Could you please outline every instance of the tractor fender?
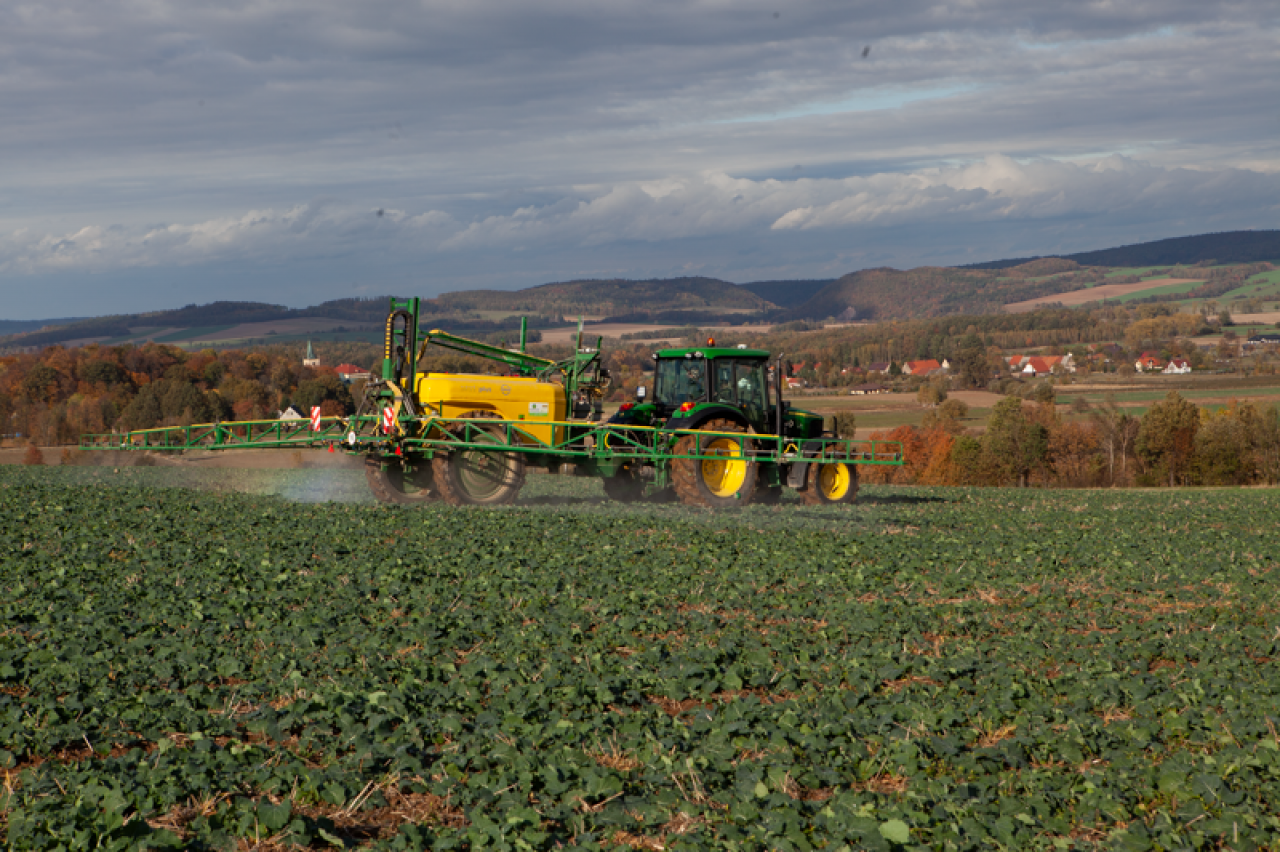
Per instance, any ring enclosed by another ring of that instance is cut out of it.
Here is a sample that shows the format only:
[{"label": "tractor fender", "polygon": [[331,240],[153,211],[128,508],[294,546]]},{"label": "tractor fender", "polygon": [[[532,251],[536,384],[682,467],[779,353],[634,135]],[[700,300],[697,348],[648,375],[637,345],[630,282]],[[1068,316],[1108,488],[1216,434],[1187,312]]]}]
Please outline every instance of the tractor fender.
[{"label": "tractor fender", "polygon": [[727,419],[741,426],[745,429],[749,428],[749,423],[739,410],[731,406],[711,404],[694,409],[682,417],[674,416],[667,421],[665,428],[670,430],[681,429],[697,429],[709,420],[716,419]]}]

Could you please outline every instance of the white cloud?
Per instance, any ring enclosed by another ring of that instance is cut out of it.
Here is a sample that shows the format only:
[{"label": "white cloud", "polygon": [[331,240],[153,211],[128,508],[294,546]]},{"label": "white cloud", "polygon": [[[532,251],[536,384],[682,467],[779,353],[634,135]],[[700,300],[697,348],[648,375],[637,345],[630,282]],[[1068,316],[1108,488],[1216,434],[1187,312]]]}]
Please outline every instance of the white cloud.
[{"label": "white cloud", "polygon": [[[536,274],[546,281],[602,270],[621,276],[695,267],[709,275],[764,268],[770,275],[827,273],[890,253],[850,243],[886,244],[875,228],[934,228],[917,251],[894,249],[905,260],[961,244],[984,260],[1015,244],[1022,253],[1106,245],[1122,233],[1157,237],[1242,226],[1277,227],[1272,181],[1280,166],[1273,80],[1280,78],[1280,7],[1272,0],[1164,0],[1043,4],[1014,0],[812,0],[784,7],[764,0],[548,0],[534,4],[505,0],[292,0],[195,4],[173,0],[19,0],[0,4],[0,164],[0,269],[10,275],[178,267],[190,273],[222,263],[272,265],[270,280],[316,280],[299,262],[344,257],[350,270],[432,261],[427,272],[452,280],[482,266],[491,280]],[[39,289],[19,295],[28,314],[38,309]]]},{"label": "white cloud", "polygon": [[0,271],[12,274],[31,274],[48,271],[77,269],[89,272],[144,267],[193,265],[209,262],[256,260],[273,263],[338,255],[412,235],[429,239],[457,229],[450,215],[435,210],[412,215],[399,210],[383,210],[380,217],[376,210],[332,203],[318,202],[280,210],[253,210],[236,217],[223,217],[194,223],[147,226],[92,225],[64,234],[40,234],[24,228],[0,237]]},{"label": "white cloud", "polygon": [[751,180],[714,172],[599,188],[590,198],[568,193],[554,201],[463,221],[444,211],[375,210],[364,206],[325,201],[279,210],[264,209],[195,223],[145,227],[99,224],[61,235],[18,230],[0,240],[0,270],[19,273],[74,269],[95,270],[165,265],[184,266],[212,261],[250,258],[275,263],[368,251],[372,244],[406,259],[498,251],[562,251],[639,242],[655,243],[731,235],[756,241],[773,232],[825,231],[855,236],[869,228],[1032,220],[1085,220],[1194,208],[1207,213],[1226,209],[1264,219],[1280,214],[1280,176],[1236,169],[1198,170],[1164,168],[1117,156],[1082,162],[1045,160],[1019,161],[1002,154],[964,165],[839,179]]}]

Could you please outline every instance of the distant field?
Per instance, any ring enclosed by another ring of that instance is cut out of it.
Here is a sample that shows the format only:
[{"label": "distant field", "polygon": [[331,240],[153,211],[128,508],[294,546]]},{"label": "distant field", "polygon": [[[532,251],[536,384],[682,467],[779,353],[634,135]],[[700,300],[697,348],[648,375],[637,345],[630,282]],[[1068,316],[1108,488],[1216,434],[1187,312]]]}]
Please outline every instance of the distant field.
[{"label": "distant field", "polygon": [[[594,341],[597,336],[618,339],[624,334],[672,329],[684,327],[670,324],[612,323],[588,324],[584,326],[583,334],[584,340]],[[744,326],[694,324],[712,336],[748,333],[765,333],[773,327],[769,324]],[[560,328],[542,332],[542,342],[550,344],[566,344],[572,342],[577,332],[576,327]],[[649,343],[664,343],[679,342],[682,338],[678,334],[667,337],[648,338],[643,341],[637,340],[624,341],[628,344],[644,342]]]},{"label": "distant field", "polygon": [[[1232,400],[1251,401],[1264,408],[1280,402],[1280,377],[1240,380],[1219,376],[1204,375],[1196,377],[1148,377],[1117,386],[1103,384],[1061,385],[1056,388],[1059,414],[1067,419],[1084,419],[1071,411],[1072,402],[1081,398],[1093,407],[1102,406],[1110,395],[1119,406],[1134,416],[1144,415],[1150,404],[1164,398],[1172,389],[1199,406],[1212,409],[1225,408]],[[869,396],[832,395],[791,397],[790,401],[797,407],[826,415],[849,411],[856,415],[857,438],[867,438],[872,431],[892,429],[904,425],[921,426],[927,411],[911,392]],[[1004,397],[985,391],[957,391],[949,394],[949,398],[961,400],[969,406],[969,414],[961,423],[965,428],[977,432],[984,430],[991,410]]]},{"label": "distant field", "polygon": [[[630,323],[626,324],[618,323],[608,323],[606,324],[588,324],[584,326],[583,333],[584,339],[594,340],[597,336],[617,338],[624,334],[662,330],[671,326],[656,324]],[[576,327],[560,328],[542,332],[542,342],[549,344],[567,344],[573,341],[577,331]]]},{"label": "distant field", "polygon": [[1273,326],[1276,322],[1280,322],[1280,310],[1248,314],[1233,314],[1233,318],[1237,325],[1250,325]]},{"label": "distant field", "polygon": [[1177,295],[1186,293],[1202,285],[1204,281],[1192,279],[1188,280],[1164,279],[1178,282],[1163,286],[1139,290],[1117,297],[1106,297],[1112,300],[1123,303],[1153,296],[1166,295]]},{"label": "distant field", "polygon": [[1067,306],[1076,306],[1105,299],[1119,299],[1138,293],[1177,287],[1185,284],[1185,290],[1172,289],[1168,292],[1184,292],[1203,283],[1201,280],[1191,279],[1159,278],[1147,280],[1132,284],[1108,284],[1098,285],[1081,290],[1067,292],[1009,304],[1005,305],[1006,311],[1016,313],[1030,311],[1047,304],[1061,304]]},{"label": "distant field", "polygon": [[267,322],[245,323],[224,328],[212,334],[202,334],[199,329],[192,329],[193,334],[186,339],[193,341],[227,341],[262,338],[268,336],[282,336],[331,331],[340,326],[353,330],[372,329],[378,327],[375,323],[350,320],[338,320],[327,318],[296,318]]},{"label": "distant field", "polygon": [[161,343],[176,342],[192,340],[212,339],[234,327],[230,325],[221,325],[184,329],[168,334],[153,338],[154,342]]},{"label": "distant field", "polygon": [[1219,301],[1256,297],[1267,299],[1275,299],[1280,298],[1280,269],[1252,276],[1241,286],[1226,293],[1219,297]]}]

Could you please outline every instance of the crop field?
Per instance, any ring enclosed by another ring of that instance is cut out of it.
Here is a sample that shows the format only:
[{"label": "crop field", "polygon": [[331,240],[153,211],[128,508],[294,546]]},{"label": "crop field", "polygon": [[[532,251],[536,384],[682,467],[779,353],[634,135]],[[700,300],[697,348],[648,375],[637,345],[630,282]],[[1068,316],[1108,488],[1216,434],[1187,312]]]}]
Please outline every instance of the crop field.
[{"label": "crop field", "polygon": [[390,849],[1126,849],[1273,848],[1280,833],[1280,622],[1276,527],[1280,497],[1274,490],[1066,491],[868,488],[857,506],[815,510],[793,503],[714,514],[665,505],[604,503],[598,482],[531,476],[523,502],[498,511],[369,506],[352,471],[276,471],[283,492],[324,503],[240,493],[208,471],[205,489],[181,488],[178,469],[0,469],[0,828],[12,849],[186,847],[259,849],[363,847]]},{"label": "crop field", "polygon": [[[1152,294],[1152,293],[1185,292],[1204,282],[1199,280],[1168,278],[1153,278],[1130,284],[1099,284],[1079,290],[1074,290],[1048,296],[1006,304],[1004,310],[1015,313],[1029,311],[1041,306],[1056,303],[1067,306],[1076,306],[1099,300],[1113,300]],[[1183,286],[1187,289],[1177,289]]]}]

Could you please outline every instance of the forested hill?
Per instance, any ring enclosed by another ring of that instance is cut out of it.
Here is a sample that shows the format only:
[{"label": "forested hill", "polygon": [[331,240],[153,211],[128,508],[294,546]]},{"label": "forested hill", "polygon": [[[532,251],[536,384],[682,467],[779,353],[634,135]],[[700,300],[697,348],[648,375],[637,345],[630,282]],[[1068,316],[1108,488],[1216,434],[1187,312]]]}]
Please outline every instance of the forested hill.
[{"label": "forested hill", "polygon": [[[1237,231],[1172,238],[1150,242],[1060,256],[1085,266],[1134,267],[1191,264],[1211,261],[1221,264],[1280,260],[1280,230]],[[1021,265],[1040,258],[1019,258],[992,261],[958,268],[964,269],[1004,269]]]},{"label": "forested hill", "polygon": [[818,319],[830,317],[867,320],[926,318],[955,314],[1002,313],[1004,304],[1082,288],[1094,280],[1094,273],[1082,270],[1075,262],[1056,258],[1039,260],[1010,269],[998,271],[941,267],[924,267],[903,271],[885,267],[851,273],[825,287],[807,301],[787,312],[786,319]]},{"label": "forested hill", "polygon": [[693,310],[719,308],[754,311],[769,310],[773,305],[749,290],[721,280],[701,277],[685,277],[636,281],[623,279],[570,281],[546,284],[516,291],[476,290],[442,294],[434,301],[437,311],[501,311],[572,315],[580,313],[595,316],[615,316],[647,311]]},{"label": "forested hill", "polygon": [[387,313],[387,297],[378,297],[367,299],[341,299],[298,310],[266,303],[235,301],[223,301],[202,305],[189,305],[179,309],[93,318],[4,324],[17,327],[0,332],[16,336],[0,341],[26,346],[44,346],[71,340],[128,335],[133,328],[146,327],[184,328],[235,324],[310,317],[361,321],[383,321]]},{"label": "forested hill", "polygon": [[778,280],[753,282],[737,285],[741,288],[749,291],[769,302],[783,308],[795,307],[809,300],[824,288],[834,283],[835,279],[819,279],[817,280]]}]

